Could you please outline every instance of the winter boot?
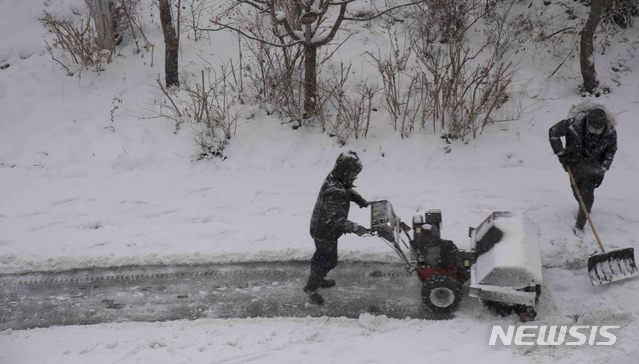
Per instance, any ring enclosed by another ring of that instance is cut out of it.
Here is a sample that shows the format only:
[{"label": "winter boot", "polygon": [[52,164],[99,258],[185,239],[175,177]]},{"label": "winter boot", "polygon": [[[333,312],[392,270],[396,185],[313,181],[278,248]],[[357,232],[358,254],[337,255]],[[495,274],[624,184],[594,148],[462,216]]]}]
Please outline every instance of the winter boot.
[{"label": "winter boot", "polygon": [[335,280],[329,279],[322,279],[322,280],[320,283],[320,288],[329,288],[335,286]]},{"label": "winter boot", "polygon": [[585,234],[583,227],[575,226],[572,229],[573,232],[576,237],[580,239],[584,239],[583,238]]},{"label": "winter boot", "polygon": [[323,297],[316,291],[311,291],[307,288],[304,288],[304,291],[308,296],[310,304],[321,305],[325,302],[324,301]]}]

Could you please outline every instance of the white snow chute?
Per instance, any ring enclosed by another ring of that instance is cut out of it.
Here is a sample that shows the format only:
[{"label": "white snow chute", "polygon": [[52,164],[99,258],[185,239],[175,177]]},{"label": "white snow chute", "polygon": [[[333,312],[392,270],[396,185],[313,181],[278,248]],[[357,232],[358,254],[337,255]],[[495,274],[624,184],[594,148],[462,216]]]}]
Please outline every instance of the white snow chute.
[{"label": "white snow chute", "polygon": [[479,298],[483,301],[497,302],[501,304],[535,306],[543,279],[537,227],[521,213],[515,212],[493,212],[477,228],[470,228],[469,235],[471,242],[471,248],[475,250],[476,256],[475,264],[471,267],[470,296]]}]

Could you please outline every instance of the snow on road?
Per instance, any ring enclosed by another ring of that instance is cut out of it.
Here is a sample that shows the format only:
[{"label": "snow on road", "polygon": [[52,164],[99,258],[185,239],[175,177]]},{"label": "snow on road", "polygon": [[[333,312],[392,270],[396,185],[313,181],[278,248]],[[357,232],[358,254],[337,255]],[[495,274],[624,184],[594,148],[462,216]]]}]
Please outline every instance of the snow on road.
[{"label": "snow on road", "polygon": [[449,321],[396,320],[378,316],[363,315],[357,320],[338,318],[252,319],[178,321],[163,323],[137,323],[103,324],[92,326],[75,326],[0,333],[0,345],[5,348],[0,355],[2,363],[172,363],[395,363],[410,362],[469,363],[567,363],[630,364],[636,362],[637,350],[632,343],[635,335],[619,335],[620,344],[613,347],[530,347],[518,348],[498,346],[492,347],[487,344],[491,321],[487,319],[478,320],[460,319]]}]

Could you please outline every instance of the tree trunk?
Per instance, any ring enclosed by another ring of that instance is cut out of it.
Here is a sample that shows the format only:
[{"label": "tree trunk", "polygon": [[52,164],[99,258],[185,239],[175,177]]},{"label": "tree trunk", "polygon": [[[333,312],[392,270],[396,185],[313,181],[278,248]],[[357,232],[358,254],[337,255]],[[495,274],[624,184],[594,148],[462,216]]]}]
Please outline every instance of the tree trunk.
[{"label": "tree trunk", "polygon": [[580,64],[583,81],[583,87],[586,92],[593,93],[599,84],[597,79],[594,60],[594,49],[593,40],[595,31],[601,19],[604,4],[604,0],[591,0],[591,10],[588,18],[581,33],[580,44]]},{"label": "tree trunk", "polygon": [[165,81],[167,87],[175,86],[179,86],[178,71],[178,47],[179,49],[177,34],[172,21],[170,0],[159,0],[160,18],[162,29],[164,34],[165,50]]},{"label": "tree trunk", "polygon": [[114,49],[115,43],[113,33],[113,21],[109,7],[109,0],[92,0],[90,3],[90,11],[94,22],[97,35],[97,45],[102,49]]},{"label": "tree trunk", "polygon": [[313,116],[316,112],[317,100],[317,46],[310,44],[305,44],[304,49],[305,74],[304,89],[304,113],[303,117],[306,118]]}]

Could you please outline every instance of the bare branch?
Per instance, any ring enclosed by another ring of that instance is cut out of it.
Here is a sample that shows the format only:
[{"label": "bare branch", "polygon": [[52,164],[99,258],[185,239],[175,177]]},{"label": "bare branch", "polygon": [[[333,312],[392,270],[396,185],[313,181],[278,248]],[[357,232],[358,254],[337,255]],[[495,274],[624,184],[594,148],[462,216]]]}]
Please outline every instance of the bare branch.
[{"label": "bare branch", "polygon": [[249,39],[253,40],[276,47],[285,48],[291,47],[296,45],[300,43],[298,40],[292,43],[284,44],[278,44],[267,41],[267,40],[255,37],[237,28],[226,24],[216,23],[221,27],[216,29],[212,28],[196,28],[201,31],[213,32],[220,31],[225,29],[229,29],[234,31]]},{"label": "bare branch", "polygon": [[319,41],[314,42],[317,47],[321,47],[332,41],[340,27],[342,22],[345,18],[346,9],[348,3],[345,3],[340,6],[340,12],[337,19],[333,25],[328,35],[323,39]]},{"label": "bare branch", "polygon": [[396,5],[398,6],[391,7],[375,15],[368,17],[364,18],[354,17],[344,17],[344,19],[342,20],[355,21],[369,21],[377,18],[389,12],[393,11],[397,9],[422,3],[426,0],[420,0],[413,2],[404,4]]},{"label": "bare branch", "polygon": [[72,73],[68,67],[62,62],[59,60],[53,55],[52,48],[46,40],[45,39],[45,43],[50,54],[53,60],[62,66],[67,72],[67,74],[72,74]]},{"label": "bare branch", "polygon": [[572,54],[573,56],[573,52],[578,43],[578,41],[574,41],[573,45],[569,52],[567,52],[566,56],[562,61],[554,70],[550,75],[549,78],[553,77],[565,63],[570,57]]},{"label": "bare branch", "polygon": [[249,0],[241,0],[243,1],[239,1],[230,8],[229,9],[229,10],[234,8],[242,4],[246,4],[251,6],[255,8],[261,12],[265,12],[269,11],[270,3],[269,1]]},{"label": "bare branch", "polygon": [[576,29],[574,28],[576,27],[568,27],[561,29],[549,35],[542,38],[541,40],[544,41],[556,35],[565,31],[572,30]]},{"label": "bare branch", "polygon": [[333,56],[353,35],[352,33],[351,33],[342,41],[338,44],[336,48],[327,55],[319,64],[319,66],[321,66]]},{"label": "bare branch", "polygon": [[348,4],[357,0],[346,0],[344,1],[339,1],[327,2],[326,4],[327,8],[329,6],[339,5]]},{"label": "bare branch", "polygon": [[302,40],[297,35],[290,25],[290,24],[286,18],[284,18],[280,20],[278,19],[276,14],[275,13],[275,8],[274,4],[271,4],[270,9],[271,19],[273,23],[273,24],[277,24],[282,25],[285,29],[288,35],[292,38],[297,42],[301,42]]},{"label": "bare branch", "polygon": [[175,103],[172,98],[162,84],[159,77],[156,80],[156,81],[163,93],[171,103],[178,117],[182,117],[181,113],[180,113],[179,109]]}]

